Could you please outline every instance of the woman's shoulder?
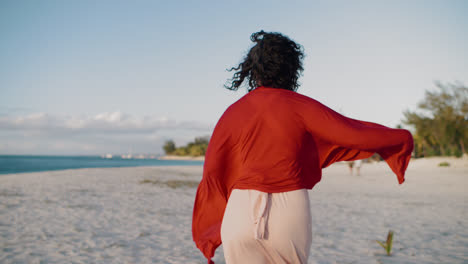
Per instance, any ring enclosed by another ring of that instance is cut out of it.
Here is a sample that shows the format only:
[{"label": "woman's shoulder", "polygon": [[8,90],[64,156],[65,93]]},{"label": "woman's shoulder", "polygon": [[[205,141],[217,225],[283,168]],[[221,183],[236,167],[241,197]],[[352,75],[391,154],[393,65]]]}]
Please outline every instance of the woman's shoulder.
[{"label": "woman's shoulder", "polygon": [[261,113],[283,111],[296,111],[300,112],[305,109],[322,111],[329,108],[317,100],[316,100],[306,95],[301,94],[294,91],[284,89],[263,87],[260,87],[246,94],[227,108],[221,117],[220,120],[244,119]]}]

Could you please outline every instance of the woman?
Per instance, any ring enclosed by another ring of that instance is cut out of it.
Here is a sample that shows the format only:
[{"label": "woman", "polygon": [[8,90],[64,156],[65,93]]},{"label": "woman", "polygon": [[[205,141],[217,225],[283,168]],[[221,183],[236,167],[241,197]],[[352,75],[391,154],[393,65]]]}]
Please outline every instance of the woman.
[{"label": "woman", "polygon": [[396,175],[401,184],[404,180],[404,173],[408,165],[413,147],[412,135],[406,130],[389,128],[377,124],[346,118],[315,100],[295,92],[299,85],[297,81],[303,70],[302,65],[303,54],[301,46],[281,34],[261,31],[251,35],[251,39],[255,44],[238,67],[231,69],[236,71],[229,89],[237,90],[243,82],[248,82],[248,93],[228,108],[218,122],[211,137],[205,158],[203,178],[199,185],[194,207],[192,228],[194,241],[211,264],[215,249],[223,242],[226,263],[307,263],[311,241],[311,224],[308,192],[321,178],[321,169],[337,161],[364,159],[377,152],[383,157]]}]

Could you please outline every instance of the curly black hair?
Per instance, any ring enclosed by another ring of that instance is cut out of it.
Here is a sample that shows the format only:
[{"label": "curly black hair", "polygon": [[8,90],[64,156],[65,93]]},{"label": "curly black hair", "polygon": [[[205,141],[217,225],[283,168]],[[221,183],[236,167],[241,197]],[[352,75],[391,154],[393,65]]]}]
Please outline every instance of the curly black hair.
[{"label": "curly black hair", "polygon": [[233,78],[229,80],[230,85],[224,85],[226,89],[237,90],[247,77],[248,82],[248,90],[249,92],[260,86],[285,89],[295,91],[299,88],[298,79],[303,71],[302,61],[304,57],[303,47],[280,33],[272,32],[264,32],[263,30],[252,34],[250,38],[255,44],[250,50],[245,58],[239,65],[227,70],[230,71],[235,71]]}]

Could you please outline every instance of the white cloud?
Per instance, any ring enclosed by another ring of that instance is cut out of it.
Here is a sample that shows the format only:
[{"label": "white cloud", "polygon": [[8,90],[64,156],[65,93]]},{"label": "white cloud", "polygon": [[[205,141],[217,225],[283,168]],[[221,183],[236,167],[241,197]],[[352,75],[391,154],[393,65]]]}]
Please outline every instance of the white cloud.
[{"label": "white cloud", "polygon": [[193,121],[181,121],[171,120],[165,117],[149,116],[145,116],[141,117],[133,116],[116,111],[117,112],[107,112],[98,114],[94,116],[59,116],[42,113],[35,113],[24,116],[0,116],[0,129],[15,130],[32,130],[65,131],[77,131],[99,133],[97,132],[114,133],[121,133],[126,132],[130,133],[149,132],[160,130],[175,130],[180,129],[187,130],[212,130],[212,125],[202,123]]},{"label": "white cloud", "polygon": [[211,134],[213,126],[208,124],[191,121],[180,121],[152,115],[140,117],[130,115],[118,111],[102,113],[91,116],[63,116],[44,113],[37,113],[21,116],[0,116],[0,142],[4,142],[0,145],[0,153],[7,154],[100,154],[109,152],[116,153],[162,153],[161,147],[165,139],[172,139],[177,142],[185,143],[187,139]]}]

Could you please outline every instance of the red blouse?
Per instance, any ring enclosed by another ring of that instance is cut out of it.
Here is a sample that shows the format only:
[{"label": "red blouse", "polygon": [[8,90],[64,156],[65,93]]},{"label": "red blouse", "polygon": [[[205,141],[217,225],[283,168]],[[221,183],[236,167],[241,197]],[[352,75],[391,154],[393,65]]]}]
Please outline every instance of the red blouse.
[{"label": "red blouse", "polygon": [[295,92],[283,89],[259,87],[244,96],[228,108],[217,123],[209,143],[205,158],[203,176],[198,188],[194,206],[192,227],[193,239],[210,263],[216,249],[221,243],[220,230],[224,212],[230,194],[233,189],[252,189],[270,193],[285,192],[304,188],[311,189],[321,180],[321,170],[337,161],[362,159],[370,157],[374,153],[380,154],[396,175],[400,184],[404,182],[404,176],[413,148],[413,140],[409,131],[401,129],[393,129],[377,124],[348,118],[334,111],[315,100]]}]

